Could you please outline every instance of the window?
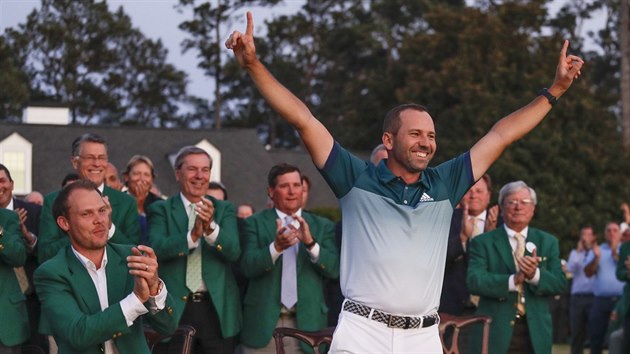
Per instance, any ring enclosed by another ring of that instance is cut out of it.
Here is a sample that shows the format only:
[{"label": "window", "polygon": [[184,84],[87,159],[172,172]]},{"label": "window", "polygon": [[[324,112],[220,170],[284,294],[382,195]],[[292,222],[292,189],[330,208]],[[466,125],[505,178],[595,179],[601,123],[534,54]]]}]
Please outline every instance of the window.
[{"label": "window", "polygon": [[32,191],[32,144],[20,135],[14,132],[6,138],[0,142],[0,162],[8,168],[14,181],[14,194],[19,195],[24,195]]}]

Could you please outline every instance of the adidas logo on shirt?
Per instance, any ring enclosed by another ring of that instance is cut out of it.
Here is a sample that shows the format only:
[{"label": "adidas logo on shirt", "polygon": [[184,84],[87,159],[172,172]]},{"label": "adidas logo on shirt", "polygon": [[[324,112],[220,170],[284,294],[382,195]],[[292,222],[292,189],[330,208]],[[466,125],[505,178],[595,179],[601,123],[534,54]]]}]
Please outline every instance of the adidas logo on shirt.
[{"label": "adidas logo on shirt", "polygon": [[434,201],[434,199],[432,197],[425,193],[424,192],[420,199],[420,202],[423,202]]}]

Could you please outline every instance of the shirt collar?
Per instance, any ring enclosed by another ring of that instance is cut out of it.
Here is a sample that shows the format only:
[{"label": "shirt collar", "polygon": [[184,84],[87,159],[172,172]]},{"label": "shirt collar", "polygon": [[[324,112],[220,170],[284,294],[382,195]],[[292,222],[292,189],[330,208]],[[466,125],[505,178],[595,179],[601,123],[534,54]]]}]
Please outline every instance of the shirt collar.
[{"label": "shirt collar", "polygon": [[[278,217],[279,218],[284,221],[287,215],[288,217],[289,215],[283,212],[276,208],[274,208]],[[301,217],[302,215],[302,210],[301,208],[294,214],[296,214]]]},{"label": "shirt collar", "polygon": [[97,188],[101,193],[102,194],[104,193],[104,189],[105,185],[103,182],[102,184],[97,187]]},{"label": "shirt collar", "polygon": [[[83,266],[87,269],[96,271],[97,269],[95,264],[90,260],[86,257],[81,254],[72,246],[71,247],[71,248],[73,252]],[[105,248],[103,256],[101,263],[101,268],[99,269],[105,269],[105,268],[107,264],[108,257],[107,256],[107,248]]]},{"label": "shirt collar", "polygon": [[485,222],[487,215],[487,210],[483,210],[479,215],[475,216],[469,215],[469,217],[473,218],[478,219]]},{"label": "shirt collar", "polygon": [[[504,228],[506,232],[510,238],[513,238],[517,232],[509,228],[506,224],[503,224]],[[524,236],[525,240],[527,237],[528,231],[528,227],[527,225],[524,229],[519,232],[517,233],[519,233]]]},{"label": "shirt collar", "polygon": [[187,199],[183,194],[183,193],[180,192],[180,196],[185,209],[187,214],[191,213],[190,212],[190,210],[189,206],[192,202]]},{"label": "shirt collar", "polygon": [[[378,179],[385,184],[390,183],[395,180],[399,180],[403,183],[406,184],[402,179],[392,173],[390,169],[386,166],[387,159],[382,159],[379,163],[375,168],[375,173]],[[429,188],[427,181],[425,179],[425,174],[421,173],[420,179],[416,182],[409,184],[410,185],[421,185],[425,189]]]},{"label": "shirt collar", "polygon": [[5,208],[5,209],[10,210],[15,210],[14,207],[14,202],[13,198],[11,198],[8,205]]}]

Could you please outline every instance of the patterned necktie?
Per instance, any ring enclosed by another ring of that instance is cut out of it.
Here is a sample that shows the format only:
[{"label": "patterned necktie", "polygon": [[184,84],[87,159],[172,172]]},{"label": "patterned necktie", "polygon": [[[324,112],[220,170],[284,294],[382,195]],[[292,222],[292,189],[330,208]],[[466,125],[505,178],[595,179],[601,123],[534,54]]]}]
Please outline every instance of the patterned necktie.
[{"label": "patterned necktie", "polygon": [[24,267],[15,267],[17,268],[13,268],[18,281],[21,292],[25,294],[30,294],[29,283]]},{"label": "patterned necktie", "polygon": [[[281,290],[281,302],[287,309],[291,309],[297,302],[297,284],[296,261],[299,243],[297,243],[292,246],[285,249],[282,253],[282,267]],[[285,226],[290,225],[293,219],[290,215],[285,218]]]},{"label": "patterned necktie", "polygon": [[[525,251],[525,236],[521,234],[516,232],[515,237],[517,244],[514,254],[515,264],[517,271],[520,269],[518,262],[524,255]],[[523,288],[523,283],[518,286],[517,302],[516,307],[519,315],[522,316],[526,313],[525,305],[525,298]]]},{"label": "patterned necktie", "polygon": [[[199,246],[192,251],[187,257],[186,280],[186,285],[188,289],[192,292],[196,292],[201,287],[202,283],[201,265],[202,257],[201,252],[202,246],[200,243]],[[194,226],[196,216],[194,203],[189,203],[188,226],[188,231],[192,230]]]}]

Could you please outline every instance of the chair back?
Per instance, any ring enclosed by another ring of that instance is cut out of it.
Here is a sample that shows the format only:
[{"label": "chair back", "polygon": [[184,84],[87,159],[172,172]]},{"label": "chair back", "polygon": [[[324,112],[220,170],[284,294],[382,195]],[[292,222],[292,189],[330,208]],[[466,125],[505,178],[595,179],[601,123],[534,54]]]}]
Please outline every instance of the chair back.
[{"label": "chair back", "polygon": [[192,348],[193,338],[196,332],[195,328],[191,326],[187,325],[180,325],[177,329],[172,335],[168,336],[163,335],[157,332],[149,326],[145,325],[144,330],[144,334],[148,345],[151,352],[153,352],[154,348],[159,344],[164,341],[170,340],[176,337],[182,337],[182,347],[179,353],[184,354],[190,354]]},{"label": "chair back", "polygon": [[[443,313],[440,313],[439,333],[444,353],[447,354],[460,354],[458,343],[460,331],[463,327],[478,323],[483,323],[483,332],[481,354],[488,354],[488,344],[491,318],[487,316],[455,316]],[[446,330],[451,327],[453,328],[452,339],[450,343],[445,343],[445,338],[444,338]]]},{"label": "chair back", "polygon": [[335,327],[330,327],[317,331],[305,331],[293,328],[279,327],[274,329],[273,336],[276,346],[276,354],[285,354],[283,340],[284,337],[293,337],[309,345],[313,350],[315,354],[320,354],[319,346],[322,344],[331,344],[333,334]]}]

